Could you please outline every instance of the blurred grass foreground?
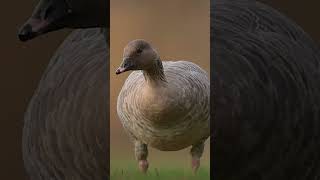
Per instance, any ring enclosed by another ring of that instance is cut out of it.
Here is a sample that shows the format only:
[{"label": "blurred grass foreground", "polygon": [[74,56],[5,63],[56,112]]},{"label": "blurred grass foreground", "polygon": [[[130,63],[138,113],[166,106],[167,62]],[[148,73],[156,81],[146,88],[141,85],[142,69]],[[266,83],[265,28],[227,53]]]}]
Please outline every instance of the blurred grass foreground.
[{"label": "blurred grass foreground", "polygon": [[210,169],[206,167],[200,167],[197,173],[195,174],[192,173],[191,169],[177,168],[159,167],[161,168],[149,168],[148,173],[144,174],[138,170],[138,167],[134,166],[126,166],[122,169],[123,168],[117,168],[110,172],[111,178],[109,179],[114,180],[209,180],[210,178]]}]

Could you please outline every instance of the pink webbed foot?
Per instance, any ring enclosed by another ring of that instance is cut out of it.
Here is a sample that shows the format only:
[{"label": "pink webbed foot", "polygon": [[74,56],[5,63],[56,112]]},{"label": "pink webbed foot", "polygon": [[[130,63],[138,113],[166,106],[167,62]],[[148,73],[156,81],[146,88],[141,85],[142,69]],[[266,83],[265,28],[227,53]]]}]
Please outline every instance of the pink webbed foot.
[{"label": "pink webbed foot", "polygon": [[144,173],[146,173],[148,169],[149,165],[147,160],[139,160],[139,169]]},{"label": "pink webbed foot", "polygon": [[192,167],[193,173],[196,173],[198,169],[200,166],[200,159],[198,158],[192,158]]}]

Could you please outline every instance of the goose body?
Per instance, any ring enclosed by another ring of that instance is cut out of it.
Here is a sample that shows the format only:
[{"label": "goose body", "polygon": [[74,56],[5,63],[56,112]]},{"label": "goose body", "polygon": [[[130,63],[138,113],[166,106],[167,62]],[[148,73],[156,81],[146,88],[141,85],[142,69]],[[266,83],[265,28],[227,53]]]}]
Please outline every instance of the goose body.
[{"label": "goose body", "polygon": [[143,74],[140,70],[131,73],[124,84],[118,98],[117,110],[121,121],[126,130],[132,137],[160,150],[169,151],[174,151],[183,149],[194,144],[202,139],[206,139],[209,135],[209,80],[205,71],[195,64],[187,61],[163,62],[164,73],[168,83],[152,85],[147,83]]},{"label": "goose body", "polygon": [[214,115],[212,127],[213,133],[212,141],[214,149],[212,176],[216,179],[235,180],[259,179],[264,180],[276,179],[287,180],[305,180],[318,179],[320,172],[320,128],[319,124],[320,118],[320,50],[317,44],[295,23],[274,9],[264,4],[254,0],[216,0],[211,2],[211,70],[213,107],[211,111]]},{"label": "goose body", "polygon": [[163,151],[177,151],[192,145],[191,152],[193,160],[192,167],[195,172],[199,166],[201,156],[203,152],[204,142],[210,135],[209,117],[210,101],[210,82],[206,72],[195,64],[187,61],[166,61],[162,62],[157,52],[149,43],[144,40],[134,40],[129,43],[124,50],[124,58],[122,64],[115,73],[118,74],[131,70],[133,71],[126,80],[118,97],[117,106],[117,110],[121,123],[135,144],[135,152],[141,171],[146,172],[148,165],[147,157],[148,153],[147,147],[150,146]]}]

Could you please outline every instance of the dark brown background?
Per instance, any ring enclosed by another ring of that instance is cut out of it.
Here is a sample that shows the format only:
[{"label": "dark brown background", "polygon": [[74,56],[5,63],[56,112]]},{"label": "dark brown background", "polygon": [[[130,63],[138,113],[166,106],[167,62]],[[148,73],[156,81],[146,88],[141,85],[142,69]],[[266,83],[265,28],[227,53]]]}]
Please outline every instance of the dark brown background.
[{"label": "dark brown background", "polygon": [[[0,112],[2,116],[0,128],[0,140],[1,144],[0,153],[0,179],[21,180],[25,179],[26,175],[24,171],[21,150],[21,135],[23,124],[23,115],[28,103],[46,65],[57,47],[62,41],[69,31],[67,30],[51,33],[50,36],[43,36],[31,42],[25,43],[20,43],[16,37],[16,33],[19,27],[31,13],[33,8],[38,0],[12,1],[6,1],[2,1],[0,13],[0,20],[1,24],[0,31],[0,51],[1,55],[0,64],[0,80],[1,84],[0,103]],[[320,14],[318,8],[320,3],[315,0],[301,1],[279,0],[263,0],[287,15],[301,26],[316,40],[320,43],[320,25],[318,21]]]}]

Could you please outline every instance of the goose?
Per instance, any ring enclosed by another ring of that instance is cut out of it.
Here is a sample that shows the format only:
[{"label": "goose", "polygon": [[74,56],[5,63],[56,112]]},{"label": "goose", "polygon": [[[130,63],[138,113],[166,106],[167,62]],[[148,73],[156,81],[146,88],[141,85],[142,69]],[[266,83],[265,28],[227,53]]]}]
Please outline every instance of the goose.
[{"label": "goose", "polygon": [[255,0],[213,0],[211,4],[211,95],[213,104],[211,111],[213,120],[212,127],[212,146],[214,151],[211,164],[213,168],[212,176],[216,179],[235,180],[259,179],[264,180],[276,179],[287,180],[305,180],[318,179],[320,175],[320,125],[320,50],[317,44],[294,22],[271,7]]},{"label": "goose", "polygon": [[134,143],[135,155],[138,161],[140,170],[145,173],[149,166],[147,158],[148,154],[148,146],[164,151],[177,151],[192,146],[191,150],[192,160],[192,168],[195,173],[200,165],[200,159],[204,149],[204,142],[208,138],[210,133],[209,116],[209,102],[210,90],[209,86],[210,82],[205,71],[195,64],[187,61],[161,61],[158,53],[147,41],[140,39],[131,41],[124,49],[123,62],[117,70],[115,74],[120,74],[127,71],[133,71],[126,80],[118,96],[117,105],[117,112],[121,122],[125,130]]},{"label": "goose", "polygon": [[[21,41],[26,41],[49,32],[63,28],[80,28],[73,31],[55,52],[42,76],[38,86],[33,95],[25,112],[22,142],[22,150],[25,169],[30,179],[35,180],[51,179],[60,180],[72,179],[83,180],[93,179],[98,180],[109,179],[109,86],[108,82],[109,76],[109,26],[107,22],[109,9],[106,0],[80,0],[75,1],[67,0],[41,0],[30,19],[23,26],[18,34]],[[72,10],[67,11],[67,7]]]}]

